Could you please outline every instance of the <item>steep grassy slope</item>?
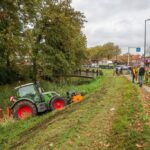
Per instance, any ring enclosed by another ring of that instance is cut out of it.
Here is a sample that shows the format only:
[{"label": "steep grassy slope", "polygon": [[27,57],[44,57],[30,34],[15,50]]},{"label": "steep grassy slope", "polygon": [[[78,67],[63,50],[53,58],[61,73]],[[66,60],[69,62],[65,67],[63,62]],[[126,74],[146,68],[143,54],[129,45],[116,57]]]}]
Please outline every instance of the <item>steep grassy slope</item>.
[{"label": "steep grassy slope", "polygon": [[[112,77],[108,72],[108,75],[102,79],[98,79],[86,85],[82,85],[81,90],[88,90],[89,92],[84,101],[80,103],[67,106],[66,108],[60,111],[56,111],[46,115],[40,117],[32,118],[22,121],[13,123],[9,125],[3,126],[0,127],[0,131],[2,131],[0,134],[0,148],[7,149],[25,149],[30,150],[37,149],[35,150],[48,149],[72,150],[76,149],[81,150],[88,149],[92,149],[96,150],[101,149],[123,150],[124,149],[135,150],[139,147],[146,150],[150,147],[150,128],[146,124],[145,116],[141,102],[141,97],[138,88],[123,77]],[[11,133],[9,132],[11,129]]]}]

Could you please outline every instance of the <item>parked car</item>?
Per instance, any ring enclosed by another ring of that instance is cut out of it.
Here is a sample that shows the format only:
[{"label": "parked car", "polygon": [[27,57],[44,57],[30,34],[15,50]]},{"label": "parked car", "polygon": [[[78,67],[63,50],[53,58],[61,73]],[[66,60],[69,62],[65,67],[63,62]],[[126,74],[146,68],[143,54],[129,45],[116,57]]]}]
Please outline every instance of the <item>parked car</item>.
[{"label": "parked car", "polygon": [[128,70],[130,68],[126,65],[119,65],[115,67],[122,68],[122,70]]}]

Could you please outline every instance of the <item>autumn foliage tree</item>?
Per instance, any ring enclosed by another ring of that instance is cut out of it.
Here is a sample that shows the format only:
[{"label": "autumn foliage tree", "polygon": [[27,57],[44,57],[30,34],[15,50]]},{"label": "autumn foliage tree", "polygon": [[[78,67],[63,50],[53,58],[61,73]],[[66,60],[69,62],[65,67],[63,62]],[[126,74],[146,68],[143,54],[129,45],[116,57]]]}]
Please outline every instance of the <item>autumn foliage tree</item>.
[{"label": "autumn foliage tree", "polygon": [[70,0],[66,1],[50,0],[19,0],[15,1],[11,0],[1,0],[0,11],[0,59],[3,65],[7,64],[4,66],[13,68],[13,64],[19,69],[23,69],[27,58],[30,63],[30,68],[32,77],[34,81],[36,80],[39,68],[45,73],[43,74],[48,74],[51,76],[58,72],[62,74],[63,73],[68,73],[75,69],[75,67],[81,65],[82,60],[85,59],[86,39],[85,35],[81,31],[85,21],[85,17],[81,12],[77,11],[72,8]]},{"label": "autumn foliage tree", "polygon": [[106,43],[106,44],[93,47],[87,49],[87,54],[88,52],[89,59],[100,60],[104,58],[107,58],[108,60],[115,56],[119,55],[121,52],[121,50],[118,45],[113,44],[115,43],[108,42],[110,43]]}]

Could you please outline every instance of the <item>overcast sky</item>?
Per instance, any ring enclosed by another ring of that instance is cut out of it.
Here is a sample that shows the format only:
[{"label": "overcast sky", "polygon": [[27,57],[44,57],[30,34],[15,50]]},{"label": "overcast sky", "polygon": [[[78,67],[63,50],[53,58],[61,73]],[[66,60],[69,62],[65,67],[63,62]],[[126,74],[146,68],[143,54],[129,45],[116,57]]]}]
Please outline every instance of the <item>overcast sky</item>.
[{"label": "overcast sky", "polygon": [[[75,9],[80,11],[84,13],[88,22],[86,24],[85,22],[85,27],[82,31],[86,34],[88,43],[88,47],[99,45],[109,42],[113,42],[118,45],[122,48],[123,52],[127,52],[127,47],[142,47],[143,50],[144,36],[144,20],[150,18],[150,0],[72,0],[72,5]],[[149,47],[150,45],[150,21],[148,22],[147,23],[147,47]],[[136,50],[132,49],[131,48],[131,53],[132,53]]]}]

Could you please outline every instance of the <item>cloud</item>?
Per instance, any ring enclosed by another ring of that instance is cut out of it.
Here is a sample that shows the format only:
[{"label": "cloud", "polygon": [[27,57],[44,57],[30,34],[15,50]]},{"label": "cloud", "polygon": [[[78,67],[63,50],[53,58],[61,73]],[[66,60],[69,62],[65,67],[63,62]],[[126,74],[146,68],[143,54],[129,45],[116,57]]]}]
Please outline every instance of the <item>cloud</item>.
[{"label": "cloud", "polygon": [[[139,0],[91,0],[72,0],[72,5],[75,9],[80,11],[84,13],[86,17],[88,22],[86,23],[85,24],[85,29],[83,29],[83,30],[87,37],[88,41],[88,47],[96,45],[103,44],[107,42],[114,42],[120,46],[120,47],[137,46],[143,47],[144,39],[144,20],[148,18],[150,18],[150,0],[143,0],[145,1]],[[149,48],[150,44],[150,22],[147,22],[147,45]]]}]

